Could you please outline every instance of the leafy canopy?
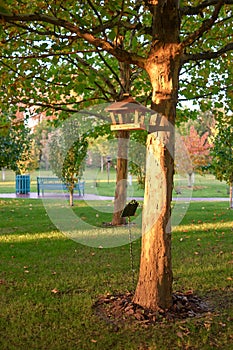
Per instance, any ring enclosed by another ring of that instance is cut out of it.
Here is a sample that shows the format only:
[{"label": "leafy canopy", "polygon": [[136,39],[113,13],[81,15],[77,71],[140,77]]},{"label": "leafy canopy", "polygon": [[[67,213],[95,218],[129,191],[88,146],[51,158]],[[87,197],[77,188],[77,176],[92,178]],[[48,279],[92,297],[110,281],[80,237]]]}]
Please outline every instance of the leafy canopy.
[{"label": "leafy canopy", "polygon": [[[76,2],[69,0],[62,1],[46,0],[19,1],[15,0],[0,0],[0,44],[1,48],[0,59],[0,81],[1,85],[0,102],[2,109],[14,106],[20,101],[28,105],[36,105],[51,112],[60,111],[60,118],[63,113],[75,111],[90,105],[117,99],[126,88],[122,82],[122,62],[129,66],[128,81],[132,95],[137,97],[146,104],[151,100],[151,87],[149,79],[144,69],[144,60],[148,58],[155,41],[167,42],[159,30],[163,25],[163,17],[159,26],[154,23],[157,6],[165,6],[164,1],[155,2],[151,1],[94,1],[84,0]],[[179,100],[192,100],[198,97],[202,109],[208,109],[214,101],[220,108],[224,103],[227,108],[232,107],[232,38],[232,0],[224,1],[180,1],[180,6],[177,13],[173,13],[173,4],[178,2],[169,0],[171,16],[176,16],[180,23],[179,37],[184,53],[181,61]]]}]

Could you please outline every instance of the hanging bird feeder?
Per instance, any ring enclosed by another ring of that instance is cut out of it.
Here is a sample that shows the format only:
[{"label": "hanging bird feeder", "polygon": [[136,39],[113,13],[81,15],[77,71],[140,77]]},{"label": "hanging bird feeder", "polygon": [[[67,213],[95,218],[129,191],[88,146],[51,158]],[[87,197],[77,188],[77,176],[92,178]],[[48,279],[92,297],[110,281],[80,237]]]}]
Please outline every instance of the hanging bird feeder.
[{"label": "hanging bird feeder", "polygon": [[145,121],[145,114],[149,110],[136,101],[129,95],[125,93],[123,100],[116,102],[112,103],[111,105],[106,108],[106,111],[110,113],[112,123],[111,128],[112,131],[127,130],[146,130]]},{"label": "hanging bird feeder", "polygon": [[111,131],[115,131],[126,130],[130,131],[137,130],[146,130],[150,133],[158,132],[163,131],[167,132],[171,132],[172,125],[163,115],[143,106],[143,105],[136,101],[133,97],[128,94],[124,94],[123,100],[115,102],[110,105],[105,109],[110,115],[112,124],[111,125]]}]

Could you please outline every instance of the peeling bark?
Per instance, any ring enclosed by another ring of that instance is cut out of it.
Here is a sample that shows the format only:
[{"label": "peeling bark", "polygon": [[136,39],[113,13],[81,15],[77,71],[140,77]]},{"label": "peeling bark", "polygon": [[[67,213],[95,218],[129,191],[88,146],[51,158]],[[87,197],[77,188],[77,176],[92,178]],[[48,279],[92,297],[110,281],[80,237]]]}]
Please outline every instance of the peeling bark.
[{"label": "peeling bark", "polygon": [[170,216],[170,207],[172,188],[172,183],[171,181],[173,169],[173,158],[168,151],[167,146],[162,139],[154,134],[148,136],[147,145],[147,163],[146,182],[144,200],[143,216],[142,239],[141,261],[139,277],[137,288],[134,297],[133,301],[142,306],[155,310],[168,308],[171,304],[172,300],[172,278],[171,255],[171,239]]},{"label": "peeling bark", "polygon": [[179,60],[180,55],[179,50],[179,44],[169,44],[157,49],[156,53],[152,54],[146,65],[153,89],[152,107],[158,114],[161,119],[160,126],[164,127],[164,131],[155,132],[147,137],[147,155],[145,188],[142,230],[142,245],[139,277],[133,301],[142,306],[156,311],[160,309],[166,309],[170,307],[172,302],[172,275],[171,252],[171,229],[170,218],[173,183],[174,163],[174,133],[175,111],[177,99],[179,68],[180,67]]}]

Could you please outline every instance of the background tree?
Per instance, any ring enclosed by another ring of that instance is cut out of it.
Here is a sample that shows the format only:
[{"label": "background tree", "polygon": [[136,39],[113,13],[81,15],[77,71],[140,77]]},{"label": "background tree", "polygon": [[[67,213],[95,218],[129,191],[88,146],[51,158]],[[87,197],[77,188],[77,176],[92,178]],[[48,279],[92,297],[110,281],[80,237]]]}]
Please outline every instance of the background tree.
[{"label": "background tree", "polygon": [[[147,140],[147,156],[142,235],[142,251],[139,278],[133,301],[141,305],[156,310],[170,307],[172,302],[171,231],[170,224],[170,206],[172,194],[174,166],[173,157],[174,139],[171,125],[175,125],[179,90],[181,98],[207,98],[201,106],[202,110],[209,109],[212,102],[225,101],[225,109],[229,108],[230,98],[226,91],[232,83],[232,69],[226,70],[232,61],[232,8],[233,0],[189,1],[169,0],[124,1],[116,2],[111,0],[106,2],[84,1],[73,3],[68,0],[60,2],[37,0],[25,3],[7,0],[2,4],[0,13],[2,46],[1,71],[2,100],[12,104],[21,99],[28,104],[35,103],[63,110],[72,108],[85,107],[87,102],[99,102],[110,98],[115,99],[117,87],[121,86],[118,61],[131,66],[131,79],[135,78],[131,94],[136,96],[138,91],[146,98],[151,97],[151,107],[161,119],[161,131],[149,134]],[[108,76],[102,66],[108,67]],[[74,79],[80,83],[73,85]]]},{"label": "background tree", "polygon": [[133,145],[130,149],[130,155],[129,160],[130,158],[129,167],[129,172],[137,177],[138,186],[144,189],[145,185],[146,167],[146,148],[145,150],[147,136],[147,132],[145,131],[133,131],[131,134],[131,140],[134,141]]},{"label": "background tree", "polygon": [[17,122],[16,117],[14,116],[10,116],[4,117],[2,114],[1,119],[6,127],[1,128],[0,139],[0,168],[7,168],[13,170],[17,174],[22,174],[27,171],[32,170],[35,166],[36,159],[33,157],[31,144],[32,140],[30,133],[30,129],[26,126],[24,122]]},{"label": "background tree", "polygon": [[33,131],[33,138],[35,146],[34,146],[37,151],[38,157],[38,163],[40,167],[40,169],[44,169],[48,170],[49,168],[49,162],[48,145],[48,141],[49,135],[52,131],[53,127],[51,123],[50,122],[46,120],[42,120],[36,126]]},{"label": "background tree", "polygon": [[93,157],[97,157],[97,167],[99,167],[102,173],[104,170],[104,166],[106,163],[106,157],[113,153],[113,151],[110,146],[109,143],[109,136],[111,136],[111,133],[110,135],[100,136],[97,135],[97,139],[95,138],[89,138],[88,143],[89,141],[89,150],[91,154],[91,158]]},{"label": "background tree", "polygon": [[187,136],[182,136],[182,139],[186,147],[190,157],[191,161],[192,167],[189,167],[188,172],[188,185],[190,188],[193,184],[194,182],[193,175],[194,177],[194,172],[197,171],[201,172],[203,167],[210,163],[210,150],[211,146],[208,140],[209,134],[210,133],[206,132],[200,136],[194,127],[193,124],[190,128],[189,133]]},{"label": "background tree", "polygon": [[213,139],[213,147],[210,153],[212,157],[211,163],[207,169],[211,171],[215,175],[218,180],[222,181],[226,181],[230,188],[230,208],[233,208],[232,190],[233,182],[233,120],[232,115],[227,118],[226,116],[219,121],[216,126],[217,132],[216,136]]},{"label": "background tree", "polygon": [[52,170],[62,181],[66,185],[70,195],[70,205],[73,206],[73,198],[74,190],[75,186],[82,177],[85,166],[85,159],[87,155],[88,141],[87,143],[86,135],[79,134],[80,126],[76,119],[71,118],[67,121],[59,128],[50,134],[48,147],[49,149],[49,160],[50,166]]}]

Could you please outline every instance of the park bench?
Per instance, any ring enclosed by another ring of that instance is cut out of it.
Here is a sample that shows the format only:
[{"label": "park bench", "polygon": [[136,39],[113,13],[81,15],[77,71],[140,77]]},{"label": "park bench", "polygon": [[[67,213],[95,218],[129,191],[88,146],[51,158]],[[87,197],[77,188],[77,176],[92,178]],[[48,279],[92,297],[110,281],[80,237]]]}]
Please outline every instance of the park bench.
[{"label": "park bench", "polygon": [[[66,184],[62,183],[61,179],[60,179],[56,177],[37,177],[37,193],[39,197],[41,192],[43,196],[45,190],[68,190]],[[80,181],[75,185],[74,190],[78,191],[79,196],[84,196],[84,193],[85,181]]]}]

